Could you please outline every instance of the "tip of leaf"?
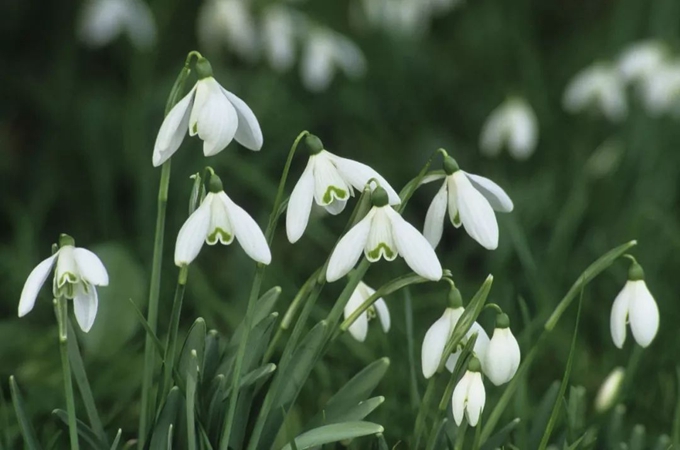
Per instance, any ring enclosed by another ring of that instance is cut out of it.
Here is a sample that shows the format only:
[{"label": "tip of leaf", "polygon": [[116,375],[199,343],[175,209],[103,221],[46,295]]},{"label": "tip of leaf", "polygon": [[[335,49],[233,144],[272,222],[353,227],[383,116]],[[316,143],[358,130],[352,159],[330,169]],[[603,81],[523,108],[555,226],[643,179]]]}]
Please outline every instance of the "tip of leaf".
[{"label": "tip of leaf", "polygon": [[205,321],[202,317],[198,317],[195,321],[194,323],[196,324],[201,323],[205,324]]},{"label": "tip of leaf", "polygon": [[388,357],[383,357],[379,360],[387,366],[389,366],[391,361],[390,360]]}]

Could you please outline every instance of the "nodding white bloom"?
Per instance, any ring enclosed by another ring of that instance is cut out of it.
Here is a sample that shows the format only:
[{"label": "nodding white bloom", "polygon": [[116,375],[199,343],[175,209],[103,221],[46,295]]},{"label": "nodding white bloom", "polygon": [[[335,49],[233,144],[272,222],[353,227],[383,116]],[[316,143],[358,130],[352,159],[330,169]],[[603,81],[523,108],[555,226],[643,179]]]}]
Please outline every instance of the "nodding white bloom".
[{"label": "nodding white bloom", "polygon": [[284,72],[291,68],[295,61],[295,44],[296,30],[294,16],[290,9],[277,4],[268,7],[264,10],[262,19],[263,23],[263,31],[262,29],[264,51],[269,63],[273,69],[279,72]]},{"label": "nodding white bloom", "polygon": [[484,247],[490,250],[496,249],[498,245],[499,231],[494,211],[505,212],[511,212],[514,206],[512,201],[502,188],[489,179],[460,170],[454,159],[447,156],[444,162],[445,175],[428,178],[425,182],[445,178],[444,183],[434,198],[427,212],[424,227],[424,234],[434,249],[441,240],[447,207],[451,223],[457,228],[462,224],[469,235]]},{"label": "nodding white bloom", "polygon": [[258,225],[248,213],[232,201],[223,190],[222,181],[214,174],[210,176],[209,191],[200,205],[190,216],[179,231],[175,251],[175,264],[180,267],[191,263],[198,255],[204,242],[214,246],[219,242],[224,245],[229,245],[236,239],[249,257],[260,263],[267,264],[271,263],[271,253],[265,237]]},{"label": "nodding white bloom", "polygon": [[509,320],[507,314],[501,314],[497,316],[496,327],[489,343],[484,359],[484,372],[489,379],[497,386],[504,384],[510,381],[516,373],[520,363],[520,349],[517,341],[509,327]]},{"label": "nodding white bloom", "polygon": [[371,196],[373,206],[366,216],[361,220],[341,238],[330,257],[326,275],[327,281],[331,282],[339,279],[348,273],[354,266],[363,252],[370,262],[377,262],[382,256],[388,261],[392,261],[399,255],[403,256],[406,262],[413,271],[419,275],[430,280],[436,281],[442,278],[442,267],[434,251],[422,234],[410,224],[388,204],[388,193],[381,187],[376,187]]},{"label": "nodding white bloom", "polygon": [[680,106],[680,62],[675,61],[667,64],[661,67],[647,77],[641,87],[641,92],[643,104],[647,112],[653,116],[659,116],[666,113],[677,113]]},{"label": "nodding white bloom", "polygon": [[249,2],[241,0],[206,0],[200,8],[197,20],[198,37],[203,46],[216,52],[224,45],[241,57],[251,61],[256,59],[259,52],[258,31],[250,10]]},{"label": "nodding white bloom", "polygon": [[628,47],[620,56],[617,63],[619,72],[624,81],[628,83],[636,83],[643,82],[650,76],[662,68],[666,61],[668,56],[668,50],[663,42],[652,40],[635,43]]},{"label": "nodding white bloom", "polygon": [[29,313],[33,308],[39,291],[45,282],[56,262],[56,267],[53,285],[53,296],[58,297],[62,296],[74,300],[74,311],[78,324],[84,332],[89,332],[95,320],[98,306],[98,298],[95,286],[107,286],[109,281],[108,273],[100,259],[92,252],[83,248],[75,247],[73,238],[67,235],[61,235],[59,242],[60,249],[50,257],[38,264],[28,276],[22,291],[18,308],[18,316],[22,317]]},{"label": "nodding white bloom", "polygon": [[362,191],[371,178],[376,180],[383,189],[387,192],[389,204],[396,205],[400,203],[399,196],[384,178],[369,166],[349,159],[339,157],[324,149],[322,143],[319,138],[313,135],[307,135],[306,141],[311,153],[308,163],[301,177],[292,191],[288,205],[286,219],[286,229],[288,238],[291,243],[298,241],[307,227],[313,200],[331,214],[336,215],[343,211],[350,196],[354,196],[354,189]]},{"label": "nodding white bloom", "polygon": [[597,111],[610,121],[617,122],[626,118],[628,109],[625,94],[625,85],[619,72],[614,66],[603,63],[596,63],[579,72],[568,85],[563,96],[563,106],[568,112],[575,113],[588,109]]},{"label": "nodding white bloom", "polygon": [[448,12],[463,3],[463,0],[363,0],[362,5],[366,18],[372,25],[380,27],[389,33],[399,34],[409,38],[417,37],[428,31],[429,23],[435,16],[442,15]]},{"label": "nodding white bloom", "polygon": [[[382,329],[386,333],[390,330],[391,321],[389,311],[385,302],[382,298],[378,298],[369,309],[361,314],[352,324],[348,329],[350,333],[357,341],[364,342],[366,338],[368,330],[368,324],[370,320],[377,316],[380,322]],[[375,294],[375,290],[370,287],[363,282],[359,282],[352,294],[344,309],[344,318],[346,319],[370,297]]]},{"label": "nodding white bloom", "polygon": [[79,35],[82,41],[91,47],[102,47],[110,43],[123,33],[127,34],[133,45],[140,50],[149,50],[156,42],[156,25],[150,9],[144,1],[138,0],[88,0],[85,5],[79,26]]},{"label": "nodding white bloom", "polygon": [[614,343],[618,348],[622,348],[626,338],[626,325],[629,321],[634,340],[642,347],[647,347],[653,340],[658,330],[659,324],[659,313],[657,305],[653,297],[649,291],[644,280],[644,273],[641,267],[637,262],[633,262],[630,268],[626,284],[616,298],[613,304],[610,323],[611,333]]},{"label": "nodding white bloom", "polygon": [[621,367],[615,367],[602,384],[597,394],[594,404],[595,410],[598,412],[604,412],[608,410],[613,406],[616,399],[625,375],[625,370]]},{"label": "nodding white bloom", "polygon": [[483,154],[492,157],[498,156],[503,146],[506,145],[511,156],[518,160],[524,160],[532,155],[536,147],[538,139],[538,127],[536,115],[531,107],[523,98],[510,98],[493,110],[484,124],[480,137],[480,147]]},{"label": "nodding white bloom", "polygon": [[321,92],[328,88],[334,76],[336,69],[341,69],[349,78],[359,78],[366,72],[366,61],[363,54],[356,44],[346,37],[329,29],[316,26],[309,31],[302,57],[301,68],[301,75],[304,86],[311,92]]},{"label": "nodding white bloom", "polygon": [[463,376],[454,389],[452,400],[452,410],[455,422],[459,427],[465,416],[470,426],[476,426],[483,411],[486,398],[481,371],[481,365],[478,359],[473,357],[468,365],[468,369]]},{"label": "nodding white bloom", "polygon": [[204,141],[203,150],[205,156],[212,156],[220,152],[234,139],[246,148],[256,151],[261,149],[263,142],[263,136],[257,119],[252,111],[243,100],[225,89],[213,78],[210,64],[206,59],[201,57],[196,64],[196,71],[199,79],[190,92],[173,107],[162,123],[156,141],[153,154],[153,165],[157,167],[162,164],[174,154],[182,143],[187,130],[191,136],[197,135]]}]

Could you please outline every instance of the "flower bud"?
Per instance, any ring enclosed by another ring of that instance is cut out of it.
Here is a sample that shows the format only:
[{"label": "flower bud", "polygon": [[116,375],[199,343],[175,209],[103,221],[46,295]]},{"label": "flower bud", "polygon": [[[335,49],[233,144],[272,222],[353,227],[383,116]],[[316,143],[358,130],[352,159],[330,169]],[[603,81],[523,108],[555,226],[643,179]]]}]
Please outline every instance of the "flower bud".
[{"label": "flower bud", "polygon": [[498,314],[497,319],[496,326],[485,355],[484,368],[485,373],[490,380],[497,386],[509,382],[513,377],[518,369],[521,357],[520,349],[517,341],[509,327],[509,317],[505,314]]},{"label": "flower bud", "polygon": [[[464,415],[471,427],[476,426],[482,413],[485,403],[486,398],[485,391],[482,379],[482,374],[469,368],[455,387],[452,397],[452,408],[454,419],[457,425],[461,425]],[[481,363],[474,357],[470,362],[470,366],[479,368]]]},{"label": "flower bud", "polygon": [[598,392],[594,404],[595,411],[602,413],[608,410],[614,405],[621,387],[625,374],[625,370],[621,367],[615,367],[603,382]]}]

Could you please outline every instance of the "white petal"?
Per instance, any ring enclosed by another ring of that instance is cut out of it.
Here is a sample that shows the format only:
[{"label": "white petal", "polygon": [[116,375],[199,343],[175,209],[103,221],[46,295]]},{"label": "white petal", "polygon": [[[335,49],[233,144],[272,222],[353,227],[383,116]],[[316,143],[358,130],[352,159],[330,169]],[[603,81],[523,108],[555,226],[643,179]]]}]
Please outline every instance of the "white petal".
[{"label": "white petal", "polygon": [[471,373],[468,391],[466,410],[469,424],[473,427],[476,426],[483,410],[486,398],[483,382],[481,376],[480,372]]},{"label": "white petal", "polygon": [[140,50],[148,50],[155,44],[157,31],[153,15],[149,7],[144,1],[135,0],[131,0],[125,3],[129,5],[127,11],[125,24],[127,32],[133,44]]},{"label": "white petal", "polygon": [[298,241],[304,232],[308,223],[311,210],[314,191],[314,187],[313,162],[311,157],[301,177],[296,184],[292,192],[287,206],[286,225],[286,231],[289,242],[294,243]]},{"label": "white petal", "polygon": [[325,151],[320,152],[309,159],[313,160],[315,185],[314,194],[315,200],[318,205],[325,206],[330,204],[335,200],[348,200],[350,196],[350,188],[340,174],[330,156],[330,152]]},{"label": "white petal", "polygon": [[510,118],[510,123],[511,131],[509,143],[509,152],[516,160],[524,160],[533,154],[538,140],[538,128],[536,116],[530,106],[524,100],[515,100]]},{"label": "white petal", "polygon": [[462,224],[459,211],[458,202],[458,197],[456,184],[455,179],[451,176],[447,177],[445,182],[447,186],[448,194],[448,214],[451,222],[455,228],[459,228]]},{"label": "white petal", "polygon": [[200,251],[207,236],[211,219],[211,204],[215,194],[209,192],[201,204],[187,220],[183,225],[178,234],[174,257],[176,265],[180,267],[191,263],[197,256]]},{"label": "white petal", "polygon": [[50,273],[59,252],[44,260],[33,269],[29,275],[23,287],[18,308],[18,317],[22,317],[31,311],[33,308],[39,291],[45,282]]},{"label": "white petal", "polygon": [[611,312],[610,321],[610,328],[613,341],[618,348],[622,348],[626,337],[626,324],[632,297],[635,292],[635,287],[629,280],[614,301]]},{"label": "white petal", "polygon": [[84,332],[88,332],[91,328],[95,320],[98,307],[98,296],[95,286],[91,285],[84,285],[83,283],[79,283],[74,300],[74,312],[78,323],[80,327]]},{"label": "white petal", "polygon": [[657,305],[654,299],[648,289],[644,280],[634,282],[636,286],[635,296],[630,301],[629,317],[632,334],[638,344],[643,347],[647,347],[652,341],[656,335],[659,325],[659,313]]},{"label": "white petal", "polygon": [[380,297],[374,304],[375,309],[382,328],[385,333],[389,332],[391,325],[391,320],[389,310],[387,306],[385,301]]},{"label": "white petal", "polygon": [[177,150],[183,141],[189,122],[190,113],[193,104],[196,87],[194,87],[187,95],[174,106],[165,118],[159,130],[154,148],[153,157],[153,166],[158,167],[170,158]]},{"label": "white petal", "polygon": [[[368,316],[366,311],[358,316],[357,318],[348,329],[352,336],[359,342],[364,342],[366,338],[368,329]],[[352,294],[344,309],[344,318],[346,319],[357,309],[361,306],[366,299],[362,294],[359,288],[357,287]]]},{"label": "white petal", "polygon": [[389,207],[375,208],[375,214],[372,220],[371,226],[365,248],[365,255],[368,260],[372,262],[377,262],[382,256],[388,261],[392,261],[398,256],[398,251],[393,237],[391,221],[387,213],[387,209],[392,209]]},{"label": "white petal", "polygon": [[[381,175],[369,166],[359,162],[344,158],[331,154],[332,159],[341,175],[347,182],[359,191],[363,191],[366,185],[371,178],[375,179],[380,185],[387,192],[390,205],[398,205],[401,201],[399,195]],[[373,184],[371,188],[376,188]]]},{"label": "white petal", "polygon": [[463,421],[471,378],[469,377],[470,372],[466,372],[454,389],[452,397],[452,410],[455,422],[459,426]]},{"label": "white petal", "polygon": [[426,175],[425,175],[420,182],[419,186],[443,179],[444,179],[448,176],[442,173],[434,173]]},{"label": "white petal", "polygon": [[501,187],[491,180],[481,176],[464,172],[470,182],[484,197],[489,203],[494,210],[501,212],[510,212],[514,209],[514,205],[512,201],[505,191]]},{"label": "white petal", "polygon": [[447,205],[448,196],[447,183],[445,182],[437,193],[429,207],[426,215],[423,234],[433,248],[436,248],[441,239],[443,232],[443,228]]},{"label": "white petal", "polygon": [[268,264],[271,262],[271,253],[268,244],[264,235],[257,223],[247,212],[237,205],[222,191],[218,195],[217,201],[222,201],[226,207],[234,232],[235,237],[248,256],[259,263]]},{"label": "white petal", "polygon": [[423,374],[425,378],[429,378],[434,375],[441,361],[446,344],[453,330],[453,325],[451,319],[451,309],[447,308],[443,315],[428,329],[423,341],[421,353],[421,362]]},{"label": "white petal", "polygon": [[209,245],[215,245],[219,242],[223,245],[230,245],[235,238],[235,232],[231,220],[230,215],[225,202],[220,200],[220,194],[212,194],[216,195],[210,205],[210,222],[206,238],[206,243]]},{"label": "white petal", "polygon": [[209,77],[198,81],[197,85],[195,103],[191,113],[189,122],[190,134],[196,134],[204,141],[203,150],[205,156],[213,156],[225,148],[234,138],[238,125],[238,118],[235,108],[223,93],[221,87],[214,78]]},{"label": "white petal", "polygon": [[249,149],[256,151],[260,150],[263,144],[263,137],[261,129],[256,117],[252,111],[244,101],[234,94],[222,88],[224,94],[234,107],[238,117],[238,126],[234,137],[240,144]]},{"label": "white petal", "polygon": [[370,229],[373,216],[376,212],[374,207],[367,215],[343,236],[336,246],[331,255],[328,266],[326,276],[328,282],[336,281],[348,273],[354,266],[364,250]]},{"label": "white petal", "polygon": [[460,357],[462,352],[461,351],[457,351],[449,355],[449,356],[445,365],[447,370],[450,372],[453,372]]},{"label": "white petal", "polygon": [[498,227],[493,209],[483,195],[473,187],[466,176],[461,170],[452,175],[454,181],[456,185],[457,203],[459,210],[460,218],[467,233],[484,247],[490,250],[497,248],[498,244]]},{"label": "white petal", "polygon": [[82,248],[74,248],[74,257],[79,271],[82,278],[89,283],[94,285],[107,286],[109,282],[109,279],[107,271],[99,257],[89,250]]},{"label": "white petal", "polygon": [[301,60],[300,68],[301,72],[301,77],[304,85],[309,91],[316,92],[320,92],[326,89],[329,85],[334,75],[335,70],[333,57],[334,58],[332,46],[326,32],[322,31],[314,31],[309,36]]},{"label": "white petal", "polygon": [[503,329],[495,329],[494,334],[489,344],[484,360],[484,372],[494,385],[498,386],[509,382],[515,374],[517,368],[516,364],[519,359],[519,347],[516,340],[508,328]]},{"label": "white petal", "polygon": [[342,200],[334,199],[329,205],[325,205],[324,208],[328,213],[333,215],[337,215],[343,212],[347,204],[347,200]]},{"label": "white petal", "polygon": [[466,342],[473,334],[477,334],[477,338],[473,350],[476,356],[482,364],[482,369],[485,357],[490,340],[485,330],[481,326],[478,322],[474,322],[466,334],[464,342]]},{"label": "white petal", "polygon": [[385,209],[391,221],[393,236],[399,254],[402,255],[409,266],[414,272],[423,277],[435,281],[441,279],[442,275],[442,267],[431,245],[419,231],[405,220],[388,205]]},{"label": "white petal", "polygon": [[80,272],[74,256],[74,246],[70,245],[66,245],[59,249],[56,267],[56,272],[57,286],[61,287],[67,283],[77,283],[80,279]]}]

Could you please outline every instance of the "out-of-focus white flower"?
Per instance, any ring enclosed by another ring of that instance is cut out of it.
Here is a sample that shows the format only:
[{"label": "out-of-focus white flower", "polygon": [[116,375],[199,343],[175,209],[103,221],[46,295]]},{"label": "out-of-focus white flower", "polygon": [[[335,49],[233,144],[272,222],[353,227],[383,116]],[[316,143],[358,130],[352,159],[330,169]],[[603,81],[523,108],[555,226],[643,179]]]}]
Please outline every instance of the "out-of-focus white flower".
[{"label": "out-of-focus white flower", "polygon": [[[357,318],[348,329],[351,335],[357,340],[361,342],[365,341],[368,330],[368,324],[370,320],[377,316],[380,322],[382,328],[385,333],[389,331],[391,323],[390,315],[385,301],[381,297],[375,301],[371,307]],[[352,294],[344,309],[344,318],[346,319],[352,315],[368,298],[375,294],[375,290],[370,287],[363,282],[359,282]]]},{"label": "out-of-focus white flower", "polygon": [[30,312],[33,308],[39,291],[45,282],[56,262],[56,267],[53,285],[53,294],[56,298],[62,296],[68,299],[73,299],[75,316],[79,325],[84,332],[89,332],[95,320],[98,307],[98,296],[95,286],[107,286],[109,282],[108,274],[101,260],[92,252],[83,248],[75,247],[73,238],[67,235],[61,235],[59,242],[59,250],[50,257],[38,264],[28,276],[22,291],[18,308],[18,316],[22,317]]},{"label": "out-of-focus white flower", "polygon": [[490,114],[483,126],[480,138],[480,147],[483,153],[488,156],[497,156],[505,144],[508,148],[510,153],[515,159],[524,160],[533,154],[538,140],[538,125],[536,116],[530,105],[522,98],[513,97],[505,101]]},{"label": "out-of-focus white flower", "polygon": [[366,216],[362,219],[342,237],[331,254],[326,274],[327,281],[334,282],[350,272],[363,252],[370,262],[375,262],[383,257],[388,261],[393,261],[398,255],[402,256],[413,271],[424,278],[435,281],[442,278],[442,267],[433,249],[421,233],[410,224],[388,204],[390,198],[383,187],[376,187],[371,195],[373,206]]},{"label": "out-of-focus white flower", "polygon": [[625,375],[625,370],[621,367],[615,367],[602,384],[597,394],[594,404],[595,410],[601,413],[606,411],[613,407]]},{"label": "out-of-focus white flower", "polygon": [[362,77],[366,69],[366,61],[363,54],[356,44],[346,37],[329,29],[319,26],[315,26],[310,29],[306,38],[306,42],[302,57],[301,68],[301,75],[304,86],[311,92],[320,92],[328,88],[337,70],[341,70],[350,78]]},{"label": "out-of-focus white flower", "polygon": [[260,263],[267,264],[271,263],[271,253],[265,237],[258,225],[248,213],[232,201],[223,190],[222,182],[218,176],[212,174],[209,181],[209,191],[198,208],[192,213],[179,231],[175,249],[175,264],[180,267],[190,264],[198,255],[204,243],[229,245],[236,239],[249,257]]},{"label": "out-of-focus white flower", "polygon": [[320,206],[324,207],[329,213],[336,215],[343,211],[349,198],[354,195],[354,189],[362,191],[371,178],[376,180],[387,193],[389,198],[389,204],[396,205],[400,203],[399,196],[384,178],[373,169],[366,165],[349,159],[339,157],[324,149],[322,143],[319,138],[313,135],[308,135],[305,140],[311,153],[308,163],[301,177],[295,186],[289,200],[286,218],[286,229],[289,242],[294,243],[301,238],[308,223],[313,199]]},{"label": "out-of-focus white flower", "polygon": [[387,32],[407,37],[419,36],[427,32],[431,21],[436,16],[445,14],[463,2],[462,0],[363,0],[362,5],[364,15],[371,25],[382,28]]},{"label": "out-of-focus white flower", "polygon": [[627,115],[628,109],[625,94],[625,85],[617,68],[611,65],[603,63],[595,63],[578,73],[567,86],[563,99],[563,106],[568,112],[575,113],[588,109],[592,109],[600,113],[609,120],[615,122],[623,120]]},{"label": "out-of-focus white flower", "polygon": [[643,82],[650,76],[659,70],[666,62],[668,55],[668,51],[664,42],[652,40],[634,43],[623,51],[618,60],[618,69],[624,81],[628,83],[638,83]]},{"label": "out-of-focus white flower", "polygon": [[263,23],[263,44],[265,53],[269,63],[274,70],[281,72],[287,71],[295,63],[295,15],[287,8],[277,4],[267,7],[264,11],[262,19]]},{"label": "out-of-focus white flower", "polygon": [[259,50],[258,32],[249,7],[249,2],[242,0],[208,0],[203,3],[199,11],[197,22],[198,37],[203,46],[214,51],[223,45],[247,60],[253,61],[258,58]]},{"label": "out-of-focus white flower", "polygon": [[492,250],[498,247],[499,232],[494,210],[501,212],[511,212],[514,207],[512,201],[502,188],[492,181],[484,177],[467,173],[459,169],[454,159],[447,156],[444,162],[444,168],[446,175],[433,176],[424,181],[427,182],[445,178],[444,183],[434,198],[427,212],[424,228],[424,235],[434,248],[441,240],[447,207],[450,220],[457,229],[462,224],[469,235],[487,249]]},{"label": "out-of-focus white flower", "polygon": [[500,314],[497,318],[495,329],[484,356],[484,372],[494,385],[498,386],[509,382],[514,376],[520,364],[520,349],[517,341],[509,327],[509,320],[507,314]]},{"label": "out-of-focus white flower", "polygon": [[199,58],[196,68],[199,79],[191,91],[174,106],[165,118],[159,130],[153,152],[153,165],[157,167],[169,159],[180,146],[188,129],[190,136],[198,135],[200,139],[204,141],[203,150],[205,156],[212,156],[220,152],[234,139],[246,148],[256,151],[261,149],[263,142],[263,136],[257,119],[252,111],[243,100],[224,88],[213,78],[210,63],[204,58]]},{"label": "out-of-focus white flower", "polygon": [[473,357],[468,365],[468,369],[455,387],[452,397],[452,410],[455,422],[459,427],[462,422],[465,416],[469,424],[472,427],[476,426],[483,411],[486,399],[481,370],[481,365],[478,359]]},{"label": "out-of-focus white flower", "polygon": [[156,26],[154,18],[147,4],[141,0],[88,0],[85,4],[79,26],[79,35],[82,41],[91,47],[102,47],[110,43],[121,34],[127,34],[133,45],[140,50],[149,50],[156,42]]},{"label": "out-of-focus white flower", "polygon": [[656,71],[648,76],[642,84],[641,88],[643,104],[647,112],[653,116],[659,116],[666,113],[677,113],[680,106],[680,62],[674,61],[662,66]]}]

